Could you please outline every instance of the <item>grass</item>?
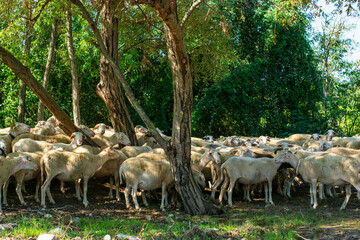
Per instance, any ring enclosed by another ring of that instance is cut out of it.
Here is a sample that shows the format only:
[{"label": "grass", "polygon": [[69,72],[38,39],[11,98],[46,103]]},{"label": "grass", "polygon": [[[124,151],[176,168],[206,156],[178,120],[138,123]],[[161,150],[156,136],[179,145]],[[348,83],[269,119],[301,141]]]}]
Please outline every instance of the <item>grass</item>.
[{"label": "grass", "polygon": [[[109,235],[114,239],[120,233],[132,236],[138,236],[144,239],[178,239],[182,238],[195,239],[239,239],[243,238],[248,239],[294,239],[304,235],[308,238],[317,238],[317,231],[320,229],[328,229],[335,225],[341,229],[358,229],[360,220],[347,220],[350,216],[346,213],[340,213],[336,216],[328,217],[319,211],[307,210],[306,214],[299,212],[286,211],[282,212],[268,210],[258,211],[254,211],[230,212],[218,217],[204,216],[188,216],[168,209],[167,213],[161,214],[157,214],[156,216],[144,214],[142,218],[133,219],[128,217],[124,218],[120,216],[108,217],[96,216],[91,218],[87,217],[73,218],[69,214],[64,215],[52,213],[50,218],[45,214],[9,216],[1,219],[1,223],[16,223],[16,226],[11,230],[6,230],[0,231],[0,238],[30,239],[35,238],[42,233],[48,233],[53,229],[60,228],[61,232],[54,234],[63,239],[70,239],[74,238],[83,239],[103,239],[105,235]],[[134,210],[134,215],[139,214]]]}]

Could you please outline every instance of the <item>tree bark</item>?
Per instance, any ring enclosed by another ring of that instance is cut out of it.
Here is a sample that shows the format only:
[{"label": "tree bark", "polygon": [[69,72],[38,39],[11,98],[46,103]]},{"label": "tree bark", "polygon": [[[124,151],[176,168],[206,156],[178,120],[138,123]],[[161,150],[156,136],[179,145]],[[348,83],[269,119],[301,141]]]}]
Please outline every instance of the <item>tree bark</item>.
[{"label": "tree bark", "polygon": [[[37,80],[32,74],[29,68],[25,66],[9,52],[4,48],[0,44],[0,61],[12,69],[16,76],[20,78],[40,99],[56,118],[56,119],[60,121],[60,126],[69,137],[73,132],[77,131],[84,132],[78,128],[73,124],[68,116],[60,107],[55,101]],[[94,146],[98,146],[90,138],[86,138],[86,142]]]},{"label": "tree bark", "polygon": [[[23,0],[23,8],[25,9],[26,15],[28,19],[26,22],[25,27],[25,63],[26,65],[28,61],[30,56],[31,46],[31,41],[33,29],[33,24],[31,23],[32,13],[32,7],[31,3],[27,0]],[[26,85],[24,82],[20,81],[19,95],[18,116],[17,122],[22,122],[22,124],[25,120],[26,102]]]},{"label": "tree bark", "polygon": [[[52,64],[54,60],[55,54],[55,48],[58,35],[58,24],[59,20],[58,19],[54,19],[52,26],[51,38],[50,43],[48,56],[43,80],[43,88],[47,90],[49,81]],[[37,119],[37,121],[43,121],[44,119],[44,105],[43,103],[40,99],[39,101]]]},{"label": "tree bark", "polygon": [[[120,131],[126,133],[133,145],[137,145],[137,142],[132,121],[128,112],[124,98],[121,89],[121,84],[111,65],[104,55],[100,52],[100,81],[97,86],[96,91],[99,96],[103,99],[109,112],[111,122],[115,131]],[[119,18],[115,16],[119,2],[119,0],[113,0],[104,5],[102,1],[98,1],[98,5],[102,7],[100,15],[102,21],[101,28],[101,35],[106,49],[114,59],[117,66],[119,61],[118,59],[119,25]]]},{"label": "tree bark", "polygon": [[67,47],[68,51],[71,70],[72,80],[72,95],[73,113],[74,123],[76,126],[80,126],[81,122],[80,115],[80,95],[79,84],[77,67],[74,48],[73,45],[72,24],[72,18],[71,7],[70,5],[66,12],[66,23],[67,33],[66,37],[67,41]]}]

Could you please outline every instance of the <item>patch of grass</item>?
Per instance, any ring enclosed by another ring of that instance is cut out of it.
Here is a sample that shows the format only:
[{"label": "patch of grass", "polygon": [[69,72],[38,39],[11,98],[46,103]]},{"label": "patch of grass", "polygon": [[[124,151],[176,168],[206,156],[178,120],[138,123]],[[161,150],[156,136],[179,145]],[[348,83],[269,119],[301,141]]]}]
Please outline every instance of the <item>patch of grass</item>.
[{"label": "patch of grass", "polygon": [[259,211],[229,212],[221,216],[214,217],[210,216],[189,216],[171,211],[162,214],[149,212],[149,215],[144,214],[139,216],[135,211],[136,218],[116,216],[104,217],[99,216],[74,218],[69,215],[63,215],[56,213],[52,213],[52,218],[46,218],[45,215],[21,215],[3,218],[1,223],[16,223],[16,226],[11,230],[0,231],[0,238],[19,238],[17,239],[35,238],[42,233],[49,233],[52,229],[59,228],[63,231],[57,234],[61,239],[68,239],[79,237],[82,239],[102,239],[107,234],[115,238],[119,233],[131,236],[139,236],[143,239],[177,239],[181,238],[196,239],[221,239],[225,238],[238,239],[296,239],[298,233],[304,235],[308,238],[316,238],[316,230],[337,226],[342,229],[349,228],[359,228],[360,221],[351,221],[347,215],[337,214],[328,215],[320,211],[307,210],[306,212],[280,211],[263,210],[265,211]]}]

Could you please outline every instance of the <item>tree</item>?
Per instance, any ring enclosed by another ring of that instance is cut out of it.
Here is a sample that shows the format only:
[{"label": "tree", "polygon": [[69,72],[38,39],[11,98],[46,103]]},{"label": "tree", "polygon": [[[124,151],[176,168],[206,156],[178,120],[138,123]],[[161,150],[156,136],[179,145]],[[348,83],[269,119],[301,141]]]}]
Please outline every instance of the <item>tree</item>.
[{"label": "tree", "polygon": [[[155,1],[151,3],[140,1],[134,1],[133,4],[148,4],[156,9],[164,23],[165,35],[167,42],[168,52],[173,79],[174,95],[174,109],[172,139],[167,143],[159,134],[156,130],[153,124],[136,100],[116,61],[107,50],[97,27],[97,23],[93,21],[83,4],[78,0],[71,0],[82,12],[83,16],[88,22],[94,34],[101,52],[111,65],[114,72],[120,81],[130,102],[140,116],[155,138],[166,152],[170,160],[175,177],[176,188],[180,195],[184,203],[186,212],[190,214],[195,214],[218,213],[220,209],[215,207],[204,199],[199,187],[195,183],[190,170],[190,151],[192,96],[192,78],[189,60],[185,47],[183,39],[183,30],[177,17],[177,8],[176,1],[163,2],[161,1]],[[203,1],[196,1],[185,16],[181,24],[185,24],[186,20],[197,5]]]},{"label": "tree", "polygon": [[80,96],[79,90],[80,92],[79,86],[78,73],[73,42],[72,23],[72,19],[71,6],[68,6],[68,7],[66,11],[66,24],[67,34],[66,36],[67,46],[69,58],[71,70],[72,82],[72,96],[73,112],[74,124],[79,127],[81,123],[80,118],[80,108],[79,103],[80,99],[79,94]]},{"label": "tree", "polygon": [[[47,91],[50,75],[51,67],[54,60],[55,54],[55,48],[57,39],[58,31],[58,24],[59,20],[55,18],[53,23],[52,26],[51,38],[50,43],[48,56],[44,75],[43,82],[43,86]],[[44,120],[44,104],[40,101],[39,100],[38,110],[37,121],[41,121]]]}]

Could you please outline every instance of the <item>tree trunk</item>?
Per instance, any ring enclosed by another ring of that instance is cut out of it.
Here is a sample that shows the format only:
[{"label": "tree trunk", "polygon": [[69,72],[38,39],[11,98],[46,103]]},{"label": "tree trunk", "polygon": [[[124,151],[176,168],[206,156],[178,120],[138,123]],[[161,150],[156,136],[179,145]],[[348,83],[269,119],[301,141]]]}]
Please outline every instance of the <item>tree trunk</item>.
[{"label": "tree trunk", "polygon": [[[23,0],[23,7],[25,10],[27,18],[28,18],[25,25],[25,63],[26,65],[29,60],[31,48],[31,42],[32,30],[33,26],[31,22],[32,14],[32,7],[31,3],[27,0]],[[26,106],[25,101],[26,103],[26,85],[25,83],[21,81],[20,83],[19,94],[18,116],[18,117],[17,121],[23,123],[25,120],[25,116]]]},{"label": "tree trunk", "polygon": [[193,215],[216,214],[220,212],[220,208],[214,205],[209,201],[205,200],[201,190],[195,182],[194,182],[190,165],[191,143],[191,120],[193,92],[193,79],[188,55],[186,52],[183,36],[183,32],[178,21],[176,1],[172,0],[169,4],[165,4],[160,8],[156,8],[160,17],[164,22],[164,29],[167,48],[170,65],[172,71],[174,98],[172,137],[171,143],[168,148],[168,155],[175,178],[175,186],[182,199],[186,212]]},{"label": "tree trunk", "polygon": [[66,37],[67,41],[67,45],[69,57],[71,69],[72,81],[72,94],[73,112],[74,124],[79,127],[81,123],[80,118],[80,106],[79,102],[80,98],[80,94],[78,76],[76,61],[75,57],[75,53],[73,45],[72,24],[72,19],[71,6],[68,7],[66,14],[66,23],[67,33]]},{"label": "tree trunk", "polygon": [[[46,91],[47,89],[50,76],[51,67],[54,60],[55,54],[55,48],[58,35],[58,24],[59,20],[58,19],[54,19],[54,24],[53,22],[52,27],[51,38],[50,43],[48,56],[43,80],[43,86]],[[39,100],[38,110],[37,121],[43,121],[44,119],[44,106],[43,101]]]},{"label": "tree trunk", "polygon": [[[101,52],[100,57],[100,81],[97,86],[96,92],[104,101],[108,109],[111,121],[115,131],[122,131],[129,137],[132,144],[137,145],[133,124],[128,112],[123,95],[121,91],[121,85],[119,80],[116,76],[111,65],[104,55]],[[118,64],[118,50],[119,34],[118,30],[119,26],[119,19],[115,15],[117,8],[116,8],[119,3],[119,0],[114,0],[109,3],[102,6],[102,9],[100,14],[102,22],[101,27],[101,35],[106,48],[117,64]]]},{"label": "tree trunk", "polygon": [[203,195],[196,183],[194,182],[190,168],[191,125],[192,95],[192,78],[189,60],[185,47],[181,28],[177,18],[176,5],[176,0],[166,1],[158,0],[152,1],[142,0],[136,0],[135,3],[139,4],[143,3],[155,8],[158,11],[159,15],[169,29],[167,35],[169,55],[170,65],[172,69],[174,92],[174,113],[172,138],[169,144],[157,133],[153,124],[134,97],[133,92],[124,78],[120,68],[106,48],[97,28],[97,24],[93,20],[80,0],[69,0],[73,3],[78,6],[81,11],[83,16],[88,22],[97,40],[99,49],[106,59],[110,63],[115,74],[121,83],[130,102],[156,139],[165,150],[170,159],[176,182],[176,187],[184,203],[186,212],[193,215],[200,214],[216,214],[221,212],[221,208],[204,199]]},{"label": "tree trunk", "polygon": [[[68,116],[36,79],[32,74],[29,68],[25,66],[20,62],[9,52],[0,45],[0,61],[12,69],[16,76],[20,78],[40,99],[56,118],[56,119],[60,121],[60,126],[64,131],[64,132],[70,136],[73,132],[77,131],[84,132],[73,124]],[[85,141],[94,146],[98,146],[89,138]]]}]

